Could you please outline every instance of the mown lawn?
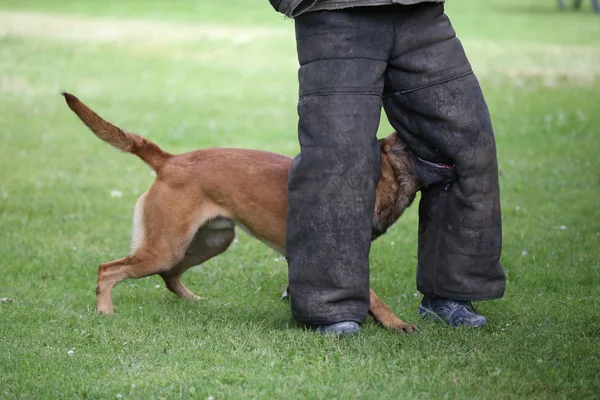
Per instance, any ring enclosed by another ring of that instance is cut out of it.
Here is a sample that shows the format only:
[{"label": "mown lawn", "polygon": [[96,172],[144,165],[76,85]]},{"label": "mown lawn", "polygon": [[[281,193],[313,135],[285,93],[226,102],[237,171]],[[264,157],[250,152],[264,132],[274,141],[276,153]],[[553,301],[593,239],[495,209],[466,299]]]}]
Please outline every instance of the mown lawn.
[{"label": "mown lawn", "polygon": [[[295,325],[279,294],[286,284],[286,264],[273,251],[242,233],[226,254],[189,271],[184,278],[190,289],[209,300],[184,303],[166,290],[158,277],[125,282],[114,290],[115,317],[102,317],[93,312],[97,264],[126,254],[134,200],[153,182],[149,169],[134,157],[117,153],[92,135],[66,108],[59,92],[68,89],[113,122],[148,137],[175,153],[212,145],[255,148],[296,155],[296,64],[292,22],[273,12],[266,0],[90,1],[0,0],[0,298],[10,299],[0,303],[0,398],[144,398],[232,399],[237,398],[461,398],[600,398],[600,17],[589,10],[558,12],[553,1],[467,0],[449,2],[447,8],[483,86],[494,121],[500,161],[504,226],[503,262],[509,279],[505,299],[476,305],[491,322],[481,330],[456,329],[421,320],[416,311],[419,300],[414,281],[416,257],[416,207],[372,247],[372,286],[403,319],[419,324],[420,334],[399,337],[366,320],[358,337],[340,339],[318,336]],[[384,121],[381,136],[391,130]]]}]

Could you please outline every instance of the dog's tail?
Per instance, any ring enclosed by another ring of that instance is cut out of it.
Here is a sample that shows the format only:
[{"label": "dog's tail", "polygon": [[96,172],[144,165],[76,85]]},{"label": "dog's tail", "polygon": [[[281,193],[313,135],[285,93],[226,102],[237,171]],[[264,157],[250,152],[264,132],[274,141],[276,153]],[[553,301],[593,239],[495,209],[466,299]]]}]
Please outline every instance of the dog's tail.
[{"label": "dog's tail", "polygon": [[124,152],[135,154],[150,166],[153,170],[158,171],[172,155],[164,151],[156,144],[136,134],[125,132],[120,128],[106,121],[89,108],[76,97],[74,95],[64,92],[63,94],[69,107],[97,137],[118,149]]}]

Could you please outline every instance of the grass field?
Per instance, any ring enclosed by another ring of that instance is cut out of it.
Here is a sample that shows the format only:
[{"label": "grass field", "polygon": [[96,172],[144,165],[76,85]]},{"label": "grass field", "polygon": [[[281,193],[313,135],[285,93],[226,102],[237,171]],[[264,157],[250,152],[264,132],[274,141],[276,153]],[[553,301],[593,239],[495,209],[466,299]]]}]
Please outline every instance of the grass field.
[{"label": "grass field", "polygon": [[[504,232],[503,264],[509,279],[505,299],[476,305],[491,322],[480,330],[455,329],[420,319],[416,311],[420,299],[415,290],[416,206],[372,247],[372,287],[405,320],[419,324],[420,334],[398,337],[367,320],[357,337],[340,339],[318,336],[295,325],[279,294],[286,285],[286,264],[272,250],[241,233],[227,254],[189,271],[183,278],[193,291],[209,300],[184,303],[168,292],[157,277],[125,282],[114,289],[115,317],[101,317],[94,312],[97,265],[127,253],[134,200],[153,182],[149,169],[134,157],[117,153],[92,135],[65,106],[60,90],[73,92],[113,122],[148,137],[173,153],[211,145],[255,148],[296,155],[297,85],[293,24],[270,9],[267,0],[90,1],[0,0],[0,298],[10,299],[0,303],[0,399],[103,398],[107,399],[364,398],[453,399],[600,398],[600,19],[585,1],[585,10],[559,12],[551,0],[465,0],[448,2],[447,10],[479,76],[490,107],[497,137],[501,175]],[[380,135],[391,131],[384,121]]]}]

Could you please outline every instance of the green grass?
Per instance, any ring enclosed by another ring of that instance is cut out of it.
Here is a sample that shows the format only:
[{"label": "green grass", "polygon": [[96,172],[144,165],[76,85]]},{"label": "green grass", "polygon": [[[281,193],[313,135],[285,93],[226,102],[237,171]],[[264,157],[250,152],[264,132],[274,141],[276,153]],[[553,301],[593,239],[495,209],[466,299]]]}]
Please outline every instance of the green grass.
[{"label": "green grass", "polygon": [[[97,264],[126,254],[134,200],[153,182],[149,169],[134,157],[119,154],[91,135],[65,106],[59,91],[70,90],[119,126],[146,135],[174,153],[212,145],[258,148],[294,155],[296,151],[296,65],[292,23],[271,10],[266,0],[206,1],[83,1],[0,1],[0,296],[15,300],[0,304],[0,398],[215,398],[473,398],[599,398],[600,388],[600,117],[600,18],[589,10],[557,12],[553,1],[452,1],[446,6],[480,79],[490,107],[497,136],[501,176],[504,230],[503,264],[509,277],[505,299],[477,304],[491,322],[481,330],[453,329],[418,318],[415,281],[417,207],[372,246],[372,286],[404,320],[419,323],[420,335],[397,336],[366,320],[358,337],[339,340],[306,332],[293,323],[287,305],[277,298],[286,284],[286,266],[273,251],[242,233],[226,254],[189,271],[184,278],[189,287],[208,301],[184,303],[168,292],[157,277],[125,282],[113,291],[117,316],[105,318],[93,312]],[[381,136],[391,130],[384,122]]]}]

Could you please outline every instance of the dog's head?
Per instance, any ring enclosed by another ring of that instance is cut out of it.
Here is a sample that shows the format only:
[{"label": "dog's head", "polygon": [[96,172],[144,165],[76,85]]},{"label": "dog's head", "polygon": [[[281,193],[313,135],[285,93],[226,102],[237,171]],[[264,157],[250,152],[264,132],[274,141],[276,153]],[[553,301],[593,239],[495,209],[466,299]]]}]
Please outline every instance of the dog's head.
[{"label": "dog's head", "polygon": [[408,147],[395,131],[385,138],[380,140],[380,145],[382,154],[387,156],[397,176],[398,181],[411,178],[416,180],[419,189],[423,189],[433,185],[452,183],[456,178],[455,168],[450,165],[428,161],[417,157]]},{"label": "dog's head", "polygon": [[416,157],[396,132],[383,139],[379,140],[379,145],[381,149],[381,173],[377,187],[377,199],[375,203],[375,213],[373,217],[373,231],[372,236],[373,240],[384,234],[387,230],[400,216],[413,201],[417,192],[433,185],[448,184],[454,181],[456,175],[453,167],[424,160]]},{"label": "dog's head", "polygon": [[377,197],[373,222],[372,240],[385,233],[390,226],[397,220],[414,199],[417,191],[433,185],[448,184],[455,180],[455,171],[453,167],[448,165],[435,163],[418,158],[414,154],[396,132],[379,141],[382,155],[381,173],[377,188]]}]

